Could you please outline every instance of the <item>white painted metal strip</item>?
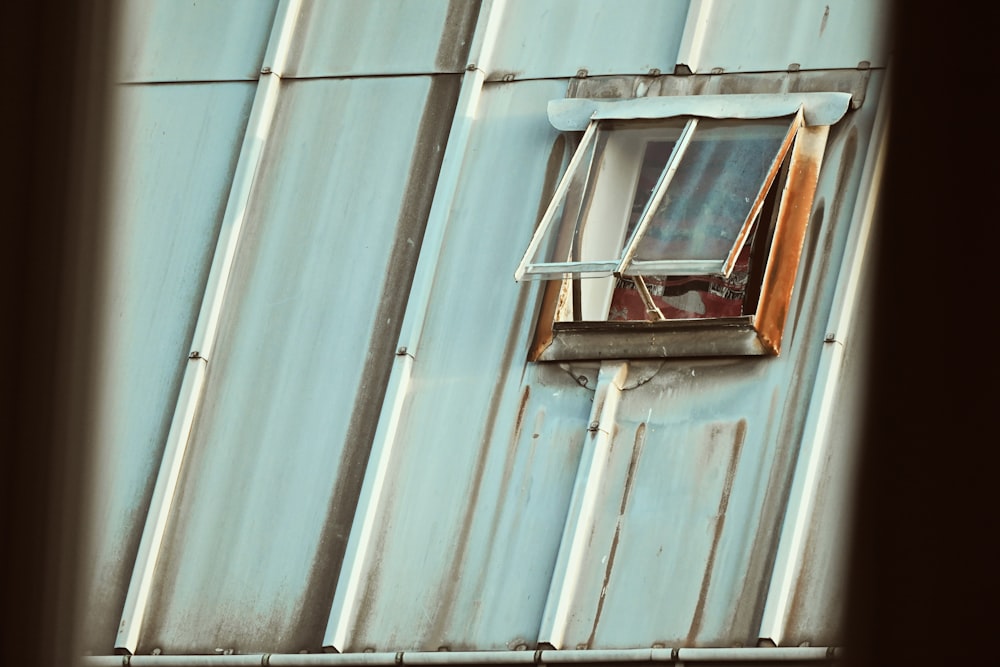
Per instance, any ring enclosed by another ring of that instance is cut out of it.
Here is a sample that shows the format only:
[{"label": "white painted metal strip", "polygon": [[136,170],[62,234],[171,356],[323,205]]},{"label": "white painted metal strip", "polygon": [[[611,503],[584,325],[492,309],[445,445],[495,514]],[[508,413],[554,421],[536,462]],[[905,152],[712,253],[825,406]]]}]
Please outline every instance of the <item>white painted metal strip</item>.
[{"label": "white painted metal strip", "polygon": [[686,116],[716,118],[761,119],[794,115],[802,106],[806,126],[831,125],[839,121],[849,107],[852,97],[850,93],[836,92],[809,92],[803,93],[670,96],[661,96],[615,100],[580,98],[569,98],[549,101],[548,116],[554,128],[564,131],[581,131],[593,120],[608,119],[662,119]]}]

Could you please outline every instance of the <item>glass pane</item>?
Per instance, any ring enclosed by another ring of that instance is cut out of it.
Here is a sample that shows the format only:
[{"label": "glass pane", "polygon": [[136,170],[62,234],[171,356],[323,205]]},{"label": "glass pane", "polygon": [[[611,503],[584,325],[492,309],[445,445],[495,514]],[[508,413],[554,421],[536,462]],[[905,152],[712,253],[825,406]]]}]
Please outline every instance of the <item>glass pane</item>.
[{"label": "glass pane", "polygon": [[573,259],[582,262],[620,259],[623,245],[647,201],[686,122],[683,118],[669,121],[641,122],[608,121],[600,123],[596,151],[587,188],[580,209],[580,218],[574,240]]},{"label": "glass pane", "polygon": [[[685,259],[726,260],[736,242],[788,131],[791,118],[767,120],[701,120],[665,196],[637,248],[635,259],[641,261]],[[643,208],[645,201],[632,207]],[[638,191],[636,197],[649,197]]]}]

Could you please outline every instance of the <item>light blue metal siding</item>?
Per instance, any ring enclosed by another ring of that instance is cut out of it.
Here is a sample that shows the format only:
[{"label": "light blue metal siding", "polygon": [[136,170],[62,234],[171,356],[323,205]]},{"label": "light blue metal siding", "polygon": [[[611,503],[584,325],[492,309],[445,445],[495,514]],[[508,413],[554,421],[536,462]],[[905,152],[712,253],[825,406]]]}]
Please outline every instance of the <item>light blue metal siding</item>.
[{"label": "light blue metal siding", "polygon": [[[419,343],[407,349],[414,356],[412,376],[394,441],[383,446],[392,448],[385,497],[379,502],[371,558],[364,562],[357,614],[342,620],[350,626],[348,650],[378,649],[505,648],[511,640],[533,641],[548,579],[545,563],[551,563],[558,540],[560,499],[567,493],[573,478],[549,460],[572,461],[576,443],[540,435],[548,445],[537,452],[546,479],[563,483],[533,497],[528,509],[500,501],[512,486],[521,486],[531,471],[510,469],[530,454],[512,452],[524,388],[521,378],[534,299],[511,280],[511,249],[526,243],[538,214],[549,155],[557,134],[534,109],[565,90],[565,81],[538,81],[509,86],[490,86],[484,91],[463,163],[459,197],[449,208],[449,225],[443,253],[436,258],[433,298]],[[527,546],[499,571],[489,567],[499,521],[510,522],[506,539]],[[578,387],[560,395],[583,408],[556,405],[552,414],[581,409],[586,414],[586,392]],[[551,529],[528,540],[520,531],[540,520]],[[538,416],[527,408],[521,431]],[[511,582],[534,581],[527,591]],[[523,525],[513,518],[531,516],[541,513]],[[512,169],[505,156],[518,156]]]},{"label": "light blue metal siding", "polygon": [[532,0],[508,0],[504,5],[496,53],[489,63],[488,76],[499,78],[508,73],[519,79],[575,76],[582,68],[592,76],[612,74],[647,74],[654,68],[664,73],[673,72],[688,10],[688,0],[631,0],[626,3],[606,2],[602,0],[559,0],[551,2],[536,2]]},{"label": "light blue metal siding", "polygon": [[97,461],[94,466],[95,506],[90,538],[95,548],[87,617],[87,646],[98,652],[109,652],[158,466],[196,316],[253,94],[252,83],[222,83],[206,85],[126,86],[117,88],[115,188],[110,219],[106,308],[111,317],[103,343],[106,366],[102,369]]},{"label": "light blue metal siding", "polygon": [[299,77],[404,74],[462,71],[467,64],[461,54],[468,50],[480,3],[473,0],[369,0],[365,2],[331,2],[327,0],[305,0],[298,19],[294,46],[284,75]]},{"label": "light blue metal siding", "polygon": [[359,384],[384,278],[394,268],[387,263],[431,79],[415,78],[286,82],[248,208],[249,217],[239,249],[206,390],[185,463],[179,498],[162,552],[149,615],[139,647],[142,652],[158,647],[169,653],[210,651],[222,644],[242,651],[296,651],[318,645],[335,575],[327,571],[337,560],[337,538],[324,532],[344,451],[358,444],[344,441]]},{"label": "light blue metal siding", "polygon": [[692,2],[692,11],[703,11],[699,23],[689,23],[690,30],[679,60],[697,73],[709,73],[715,70],[730,72],[784,71],[790,69],[821,69],[854,68],[864,60],[874,67],[884,67],[888,64],[889,46],[886,36],[890,8],[889,3],[866,0],[769,0],[765,3],[716,1]]},{"label": "light blue metal siding", "polygon": [[278,0],[257,0],[250,2],[235,0],[204,0],[200,2],[181,3],[174,0],[147,0],[147,2],[121,2],[121,41],[118,80],[131,82],[253,80],[258,76]]}]

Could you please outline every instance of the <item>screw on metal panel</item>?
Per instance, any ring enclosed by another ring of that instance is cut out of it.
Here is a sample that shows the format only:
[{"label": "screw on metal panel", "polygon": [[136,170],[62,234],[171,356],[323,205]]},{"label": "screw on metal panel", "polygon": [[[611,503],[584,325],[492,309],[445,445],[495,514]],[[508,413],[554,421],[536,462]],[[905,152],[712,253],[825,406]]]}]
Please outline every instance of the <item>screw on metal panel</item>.
[{"label": "screw on metal panel", "polygon": [[509,73],[504,75],[502,79],[504,82],[508,82],[513,81],[515,77],[513,73]]},{"label": "screw on metal panel", "polygon": [[586,78],[588,75],[588,70],[582,68],[577,71],[576,76],[578,78]]},{"label": "screw on metal panel", "polygon": [[649,70],[649,76],[657,77],[661,75],[661,70],[658,68],[653,68]]},{"label": "screw on metal panel", "polygon": [[870,69],[871,65],[870,61],[864,60],[863,60],[858,63],[857,68],[857,69],[861,70],[865,70]]},{"label": "screw on metal panel", "polygon": [[192,351],[189,355],[188,359],[200,359],[202,358],[199,351]]},{"label": "screw on metal panel", "polygon": [[270,67],[263,67],[260,72],[262,75],[266,75],[271,73],[272,71]]},{"label": "screw on metal panel", "polygon": [[152,655],[160,655],[162,652],[163,651],[159,648],[153,648],[151,652]]},{"label": "screw on metal panel", "polygon": [[788,67],[788,71],[791,72],[795,72],[800,70],[802,66],[798,63],[791,63]]},{"label": "screw on metal panel", "polygon": [[396,352],[396,356],[414,356],[409,353],[407,346],[400,346]]},{"label": "screw on metal panel", "polygon": [[527,650],[527,644],[522,642],[515,645],[514,648],[515,651],[522,651]]},{"label": "screw on metal panel", "polygon": [[597,421],[593,421],[589,424],[588,429],[588,431],[593,432],[594,432],[598,431],[599,427],[599,422]]},{"label": "screw on metal panel", "polygon": [[477,65],[473,62],[474,63],[469,63],[466,67],[467,72],[468,71],[473,71],[477,69]]},{"label": "screw on metal panel", "polygon": [[722,74],[724,71],[724,69],[720,67],[715,67],[710,70],[710,74],[716,75],[717,74]]},{"label": "screw on metal panel", "polygon": [[824,342],[829,343],[837,342],[836,341],[836,337],[835,333],[830,332],[832,333],[827,333],[824,339]]}]

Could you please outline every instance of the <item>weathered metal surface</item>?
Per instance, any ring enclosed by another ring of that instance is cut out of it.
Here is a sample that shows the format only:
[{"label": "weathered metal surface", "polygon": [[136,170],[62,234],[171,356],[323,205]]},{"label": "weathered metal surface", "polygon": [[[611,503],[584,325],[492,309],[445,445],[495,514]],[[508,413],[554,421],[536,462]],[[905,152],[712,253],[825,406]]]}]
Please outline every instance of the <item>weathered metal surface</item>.
[{"label": "weathered metal surface", "polygon": [[789,504],[759,633],[777,645],[795,645],[804,641],[817,642],[841,635],[846,584],[846,546],[850,539],[850,527],[843,517],[854,515],[850,499],[862,410],[866,396],[866,356],[873,301],[871,247],[887,141],[888,95],[885,84],[881,84],[881,97],[866,155],[846,250],[838,272],[836,293],[827,326],[817,381],[806,422],[801,454],[790,490]]},{"label": "weathered metal surface", "polygon": [[829,125],[838,121],[847,110],[851,97],[848,93],[831,92],[827,93],[797,93],[676,96],[654,96],[617,100],[570,98],[554,100],[548,105],[548,116],[554,127],[561,130],[584,130],[593,119],[650,119],[695,116],[715,118],[771,118],[793,115],[802,107],[806,125]]},{"label": "weathered metal surface", "polygon": [[624,5],[594,0],[562,0],[540,3],[533,0],[507,0],[500,27],[498,50],[487,73],[491,80],[511,80],[546,77],[564,77],[577,75],[646,74],[653,70],[664,73],[673,72],[687,10],[687,0],[633,0]]},{"label": "weathered metal surface", "polygon": [[[138,650],[189,653],[317,650],[323,642],[345,652],[534,649],[547,603],[567,611],[556,624],[562,646],[605,650],[655,646],[752,646],[756,641],[796,466],[812,405],[827,399],[844,406],[856,379],[850,366],[832,398],[816,394],[828,325],[877,99],[864,89],[870,73],[854,71],[833,89],[824,84],[844,73],[765,75],[767,90],[723,76],[585,78],[573,82],[591,98],[638,88],[716,93],[841,90],[866,103],[831,129],[778,357],[631,361],[609,436],[605,474],[594,489],[590,525],[568,513],[589,428],[598,364],[526,361],[545,285],[517,285],[509,276],[554,190],[565,149],[545,115],[547,101],[566,95],[567,79],[520,81],[529,77],[673,70],[684,24],[710,17],[698,55],[709,65],[739,51],[736,71],[770,68],[793,52],[803,70],[826,58],[879,62],[876,25],[885,11],[859,2],[832,6],[819,39],[807,33],[819,5],[779,3],[784,13],[743,8],[722,12],[720,3],[636,2],[628,12],[595,3],[483,2],[493,24],[480,71],[446,77],[384,76],[461,66],[463,47],[449,40],[470,31],[474,4],[402,5],[313,4],[294,71],[301,76],[359,76],[340,80],[281,81],[276,121],[255,182],[215,351],[206,364],[206,393],[198,413]],[[124,324],[109,337],[108,400],[93,583],[92,651],[109,652],[152,480],[197,307],[253,86],[236,84],[134,87],[136,129],[122,124],[134,165],[121,177],[133,227],[118,227],[121,258],[115,281]],[[227,24],[243,41],[221,40],[226,57],[205,56],[210,21],[186,31],[186,7],[154,24],[165,3],[135,18],[131,77],[251,78],[270,23],[252,12]],[[789,642],[835,643],[838,529],[848,458],[822,467],[816,523],[782,627]],[[435,193],[437,168],[451,122],[459,76],[467,82],[454,126],[464,132],[445,187]],[[563,534],[577,536],[572,605],[552,583]],[[442,221],[409,282],[431,197]],[[190,41],[177,63],[165,63],[159,49],[182,34]],[[389,367],[406,368],[407,381],[384,388]],[[373,519],[363,545],[356,536],[361,516]],[[345,34],[341,44],[324,44],[326,29]],[[484,75],[507,81],[476,88]],[[849,447],[847,431],[828,444]]]},{"label": "weathered metal surface", "polygon": [[731,667],[742,663],[766,667],[777,664],[806,665],[836,665],[842,651],[837,647],[804,646],[800,647],[749,647],[693,648],[661,647],[615,650],[458,651],[398,652],[239,655],[229,654],[205,656],[140,655],[136,656],[88,656],[79,660],[80,667],[231,667],[269,666],[278,667],[350,667],[410,665],[441,666],[506,665],[594,664],[623,667],[627,665],[680,665],[694,663],[711,667]]},{"label": "weathered metal surface", "polygon": [[602,98],[681,97],[719,95],[807,95],[813,93],[850,93],[850,109],[859,108],[864,101],[869,79],[873,69],[838,69],[837,70],[762,72],[648,76],[612,76],[571,80],[567,92],[567,98]]},{"label": "weathered metal surface", "polygon": [[239,0],[181,3],[171,0],[149,0],[145,2],[121,2],[120,49],[118,79],[127,82],[204,81],[248,80],[257,79],[278,0],[264,0],[248,3]]},{"label": "weathered metal surface", "polygon": [[107,324],[103,342],[106,365],[101,371],[101,412],[98,417],[93,485],[94,516],[89,525],[93,550],[84,635],[86,648],[98,652],[110,652],[162,450],[195,323],[195,304],[201,299],[254,89],[253,83],[220,83],[207,85],[125,86],[117,88],[115,158],[109,230],[110,244],[106,304],[114,319]]},{"label": "weathered metal surface", "polygon": [[[535,637],[562,525],[559,507],[567,502],[579,444],[565,439],[561,419],[545,427],[532,403],[549,390],[536,386],[528,403],[521,376],[535,298],[510,278],[510,260],[527,243],[540,208],[550,148],[557,135],[539,110],[565,87],[565,81],[540,81],[487,87],[476,110],[455,201],[441,203],[451,219],[440,255],[422,267],[435,272],[432,295],[419,341],[403,340],[408,352],[397,363],[412,364],[411,378],[403,395],[387,397],[384,420],[390,418],[389,406],[401,400],[396,424],[380,426],[358,514],[373,512],[373,533],[363,538],[356,524],[342,574],[361,583],[356,593],[338,588],[327,641],[344,651],[461,648],[503,648],[511,642],[531,643]],[[544,411],[550,415],[589,411],[589,393],[575,384]],[[517,169],[496,166],[506,155],[517,155]],[[385,465],[381,480],[373,474]]]},{"label": "weathered metal surface", "polygon": [[[401,266],[389,264],[400,219],[412,214],[419,202],[405,196],[413,164],[402,147],[413,154],[421,126],[426,107],[440,127],[448,128],[454,99],[427,101],[433,87],[430,78],[284,82],[268,144],[257,174],[214,353],[209,363],[208,379],[160,559],[139,651],[202,652],[221,646],[242,652],[265,649],[292,651],[319,646],[325,613],[332,595],[343,538],[337,532],[355,511],[336,480],[366,443],[349,441],[351,406],[379,372],[365,366],[366,355],[377,350],[368,339],[385,326],[375,320],[382,293],[393,295],[396,284],[407,282]],[[402,248],[419,247],[419,237],[400,238]],[[425,156],[419,169],[430,168],[433,161]],[[391,363],[391,352],[383,353],[383,363]]]},{"label": "weathered metal surface", "polygon": [[532,358],[547,361],[620,358],[625,359],[673,357],[689,357],[724,355],[767,355],[768,350],[759,339],[752,315],[739,318],[727,318],[723,321],[709,319],[665,322],[616,322],[612,326],[599,322],[557,322],[552,325],[553,333],[550,344]]},{"label": "weathered metal surface", "polygon": [[839,2],[824,0],[769,0],[766,4],[721,2],[713,0],[691,0],[682,42],[677,53],[677,63],[696,73],[729,72],[750,72],[845,68],[886,66],[890,51],[886,33],[891,3],[866,0],[843,0]]},{"label": "weathered metal surface", "polygon": [[283,75],[299,77],[342,76],[459,72],[465,69],[469,49],[481,2],[477,0],[424,0],[418,3],[399,0],[371,0],[364,2],[331,2],[324,0],[307,0],[303,4],[295,46]]}]

